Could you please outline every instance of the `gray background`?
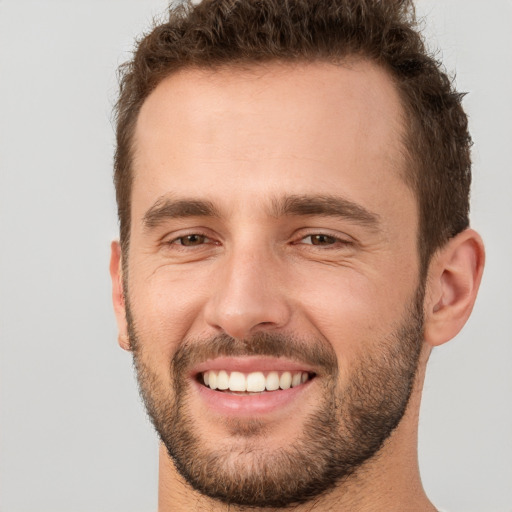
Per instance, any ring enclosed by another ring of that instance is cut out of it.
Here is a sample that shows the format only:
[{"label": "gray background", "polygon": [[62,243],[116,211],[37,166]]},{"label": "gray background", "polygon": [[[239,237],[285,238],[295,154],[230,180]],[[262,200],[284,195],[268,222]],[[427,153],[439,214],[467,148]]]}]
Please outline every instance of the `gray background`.
[{"label": "gray background", "polygon": [[[57,1],[0,0],[0,497],[1,512],[151,511],[157,508],[157,442],[139,400],[129,356],[117,347],[108,273],[109,243],[117,234],[111,171],[114,138],[109,114],[116,95],[115,67],[127,58],[134,40],[166,6],[166,0]],[[512,259],[512,126],[512,1],[419,0],[418,11],[427,15],[425,32],[450,71],[456,68],[458,88],[470,92],[464,103],[469,113],[474,142],[473,226],[481,232],[487,245],[488,261],[481,291],[473,316],[459,337],[433,353],[426,381],[420,428],[420,455],[422,475],[427,492],[438,506],[454,512],[512,512],[512,503]]]}]

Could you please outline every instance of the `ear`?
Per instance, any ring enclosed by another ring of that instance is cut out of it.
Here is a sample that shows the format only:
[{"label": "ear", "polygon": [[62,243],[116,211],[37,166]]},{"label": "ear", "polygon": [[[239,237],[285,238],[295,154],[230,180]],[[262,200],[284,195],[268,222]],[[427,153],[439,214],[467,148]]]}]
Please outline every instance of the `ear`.
[{"label": "ear", "polygon": [[434,255],[430,265],[428,274],[425,307],[425,341],[432,347],[440,345],[452,339],[463,327],[470,315],[474,305],[481,280],[484,266],[485,254],[482,238],[473,229],[467,229],[453,238]]},{"label": "ear", "polygon": [[122,255],[120,243],[117,241],[112,241],[111,246],[110,272],[112,283],[112,299],[118,327],[118,342],[121,348],[130,352],[131,348],[128,333],[126,317],[126,311],[124,291],[123,287],[122,264]]}]

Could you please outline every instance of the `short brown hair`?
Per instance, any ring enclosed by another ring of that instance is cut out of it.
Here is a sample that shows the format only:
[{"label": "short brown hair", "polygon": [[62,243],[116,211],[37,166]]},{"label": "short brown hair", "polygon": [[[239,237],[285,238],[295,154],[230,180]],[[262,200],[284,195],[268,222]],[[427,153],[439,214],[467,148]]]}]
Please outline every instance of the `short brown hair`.
[{"label": "short brown hair", "polygon": [[388,71],[401,96],[406,117],[406,139],[404,143],[410,164],[405,179],[417,197],[419,209],[419,249],[422,272],[426,271],[431,255],[449,239],[469,226],[469,192],[471,179],[470,138],[467,127],[467,118],[461,106],[462,94],[456,92],[439,62],[428,53],[417,27],[412,0],[204,0],[196,6],[190,2],[169,9],[169,18],[140,40],[132,60],[121,67],[120,97],[116,109],[117,131],[117,148],[115,156],[115,182],[123,252],[128,249],[130,226],[133,136],[140,108],[147,97],[164,78],[184,67],[214,68],[231,64],[255,64],[273,61],[319,61],[338,62],[352,56],[373,61]]}]

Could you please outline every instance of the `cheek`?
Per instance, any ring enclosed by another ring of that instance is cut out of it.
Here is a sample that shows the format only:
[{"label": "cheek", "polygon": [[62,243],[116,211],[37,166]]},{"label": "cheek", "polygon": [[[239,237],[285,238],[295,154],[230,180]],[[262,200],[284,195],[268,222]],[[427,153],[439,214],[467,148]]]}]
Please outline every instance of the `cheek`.
[{"label": "cheek", "polygon": [[303,279],[301,288],[297,287],[295,292],[296,304],[309,325],[332,345],[337,354],[341,365],[345,361],[353,362],[366,352],[378,350],[381,343],[400,323],[413,292],[412,280],[404,280],[402,285],[398,286],[391,278],[390,273],[366,274],[348,268],[338,269],[321,279],[318,274],[315,279]]},{"label": "cheek", "polygon": [[130,304],[137,334],[144,347],[144,351],[157,361],[166,361],[166,366],[179,345],[189,332],[191,328],[199,319],[205,298],[204,290],[198,288],[185,273],[171,274],[162,268],[148,276],[133,279],[130,283]]}]

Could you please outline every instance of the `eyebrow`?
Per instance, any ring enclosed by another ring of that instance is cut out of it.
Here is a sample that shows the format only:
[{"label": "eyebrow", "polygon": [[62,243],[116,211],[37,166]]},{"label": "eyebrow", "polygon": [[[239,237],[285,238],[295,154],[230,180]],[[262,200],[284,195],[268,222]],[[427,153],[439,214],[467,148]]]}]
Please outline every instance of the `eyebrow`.
[{"label": "eyebrow", "polygon": [[174,200],[170,198],[161,198],[156,201],[154,205],[148,209],[143,218],[143,226],[149,229],[157,227],[168,219],[184,218],[191,217],[220,217],[220,214],[212,202],[192,199],[184,199]]},{"label": "eyebrow", "polygon": [[[379,215],[352,201],[342,197],[326,195],[291,195],[273,199],[271,205],[271,215],[276,217],[291,216],[318,216],[342,218],[372,229],[377,229],[379,225]],[[211,217],[220,218],[221,214],[215,205],[210,201],[194,199],[173,199],[169,197],[161,197],[148,209],[143,218],[143,224],[145,228],[152,229],[170,219],[193,217]]]},{"label": "eyebrow", "polygon": [[377,213],[372,212],[361,205],[345,198],[337,196],[323,195],[291,195],[273,201],[273,212],[275,216],[317,216],[336,217],[348,220],[369,228],[377,229],[380,222],[380,217]]}]

